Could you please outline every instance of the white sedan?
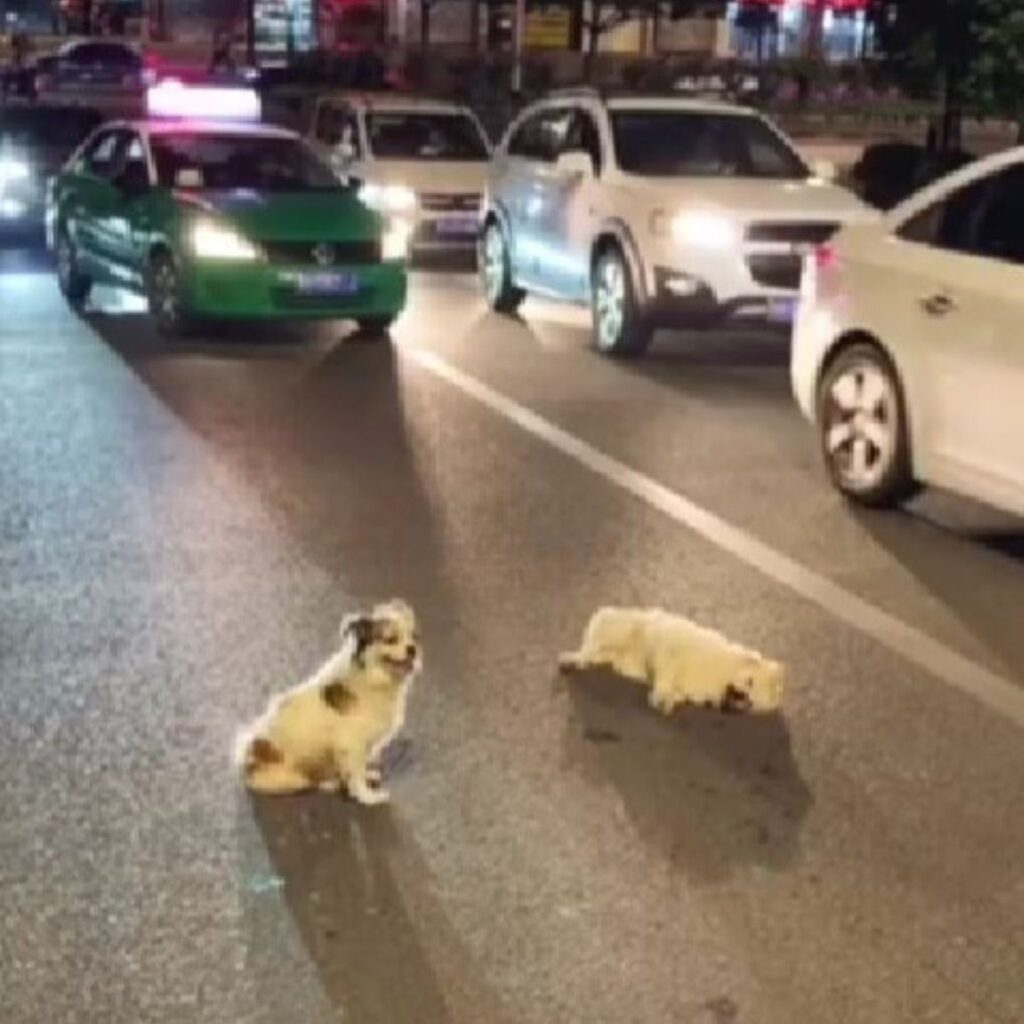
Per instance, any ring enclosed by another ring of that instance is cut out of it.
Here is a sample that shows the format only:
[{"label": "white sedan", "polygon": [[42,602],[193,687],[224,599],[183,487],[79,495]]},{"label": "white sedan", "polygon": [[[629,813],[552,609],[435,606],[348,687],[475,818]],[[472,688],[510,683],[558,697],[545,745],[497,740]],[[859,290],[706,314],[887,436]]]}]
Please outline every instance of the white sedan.
[{"label": "white sedan", "polygon": [[975,164],[926,189],[874,223],[847,228],[807,261],[792,353],[791,373],[794,392],[804,414],[817,425],[828,473],[841,492],[860,503],[878,506],[895,504],[913,494],[920,484],[934,484],[1024,516],[1024,149],[1017,149]]}]

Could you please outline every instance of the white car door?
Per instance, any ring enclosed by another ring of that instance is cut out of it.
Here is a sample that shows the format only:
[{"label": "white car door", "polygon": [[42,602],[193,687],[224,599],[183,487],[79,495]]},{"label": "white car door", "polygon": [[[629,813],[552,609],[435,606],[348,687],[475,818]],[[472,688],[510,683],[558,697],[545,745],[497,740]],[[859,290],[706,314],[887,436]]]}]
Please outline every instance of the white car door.
[{"label": "white car door", "polygon": [[962,188],[906,224],[901,234],[909,241],[924,243],[920,253],[912,256],[906,270],[917,268],[927,271],[907,278],[920,286],[916,299],[920,320],[920,366],[923,376],[917,391],[924,404],[923,428],[935,482],[968,492],[985,501],[1024,513],[1024,329],[1024,164],[1017,164]]}]

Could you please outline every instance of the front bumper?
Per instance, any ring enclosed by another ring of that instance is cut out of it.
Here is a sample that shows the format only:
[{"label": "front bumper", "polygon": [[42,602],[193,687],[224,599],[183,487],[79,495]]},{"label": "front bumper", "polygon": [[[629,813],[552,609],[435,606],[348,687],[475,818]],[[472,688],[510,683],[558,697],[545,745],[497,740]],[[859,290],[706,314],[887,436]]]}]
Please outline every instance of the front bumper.
[{"label": "front bumper", "polygon": [[332,319],[387,318],[396,316],[404,308],[407,289],[406,267],[400,262],[383,262],[369,265],[331,267],[330,271],[357,277],[359,287],[351,294],[304,294],[297,286],[298,276],[317,270],[306,266],[273,265],[264,263],[244,264],[226,264],[193,262],[185,267],[184,277],[185,301],[190,313],[202,317],[229,319],[305,320]]},{"label": "front bumper", "polygon": [[644,312],[653,324],[660,327],[708,327],[747,324],[788,328],[794,321],[797,310],[797,290],[760,287],[752,280],[740,291],[717,292],[711,283],[700,274],[669,267],[654,267]]}]

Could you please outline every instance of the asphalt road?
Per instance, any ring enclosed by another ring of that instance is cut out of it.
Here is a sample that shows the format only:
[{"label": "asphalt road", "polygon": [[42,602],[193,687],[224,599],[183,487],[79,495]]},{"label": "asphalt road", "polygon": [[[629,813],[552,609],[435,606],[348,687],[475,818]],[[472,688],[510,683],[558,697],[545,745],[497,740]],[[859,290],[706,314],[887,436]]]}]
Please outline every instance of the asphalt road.
[{"label": "asphalt road", "polygon": [[[785,341],[770,337],[665,337],[644,363],[615,365],[587,351],[585,321],[574,311],[530,303],[523,323],[486,317],[470,277],[421,273],[393,345],[344,340],[342,330],[231,332],[169,347],[118,296],[99,296],[99,312],[79,320],[64,308],[43,261],[0,253],[0,1019],[6,1024],[281,1024],[440,1024],[691,1024],[974,1024],[1024,1021],[1024,748],[1018,711],[1024,704],[1024,526],[959,501],[930,494],[905,515],[854,515],[824,484],[813,441],[788,399]],[[301,679],[330,649],[342,613],[395,593],[414,602],[422,618],[427,666],[411,702],[408,732],[389,757],[393,805],[367,811],[334,797],[251,799],[230,774],[231,734],[274,691]],[[646,710],[639,692],[607,678],[559,682],[553,666],[596,606],[610,601],[672,606],[788,662],[792,679],[783,715],[757,719],[688,712],[666,721]],[[670,489],[690,514],[714,514],[696,529],[643,495],[648,483]],[[731,546],[721,520],[742,532],[746,548]],[[791,578],[748,550],[780,556]]]}]

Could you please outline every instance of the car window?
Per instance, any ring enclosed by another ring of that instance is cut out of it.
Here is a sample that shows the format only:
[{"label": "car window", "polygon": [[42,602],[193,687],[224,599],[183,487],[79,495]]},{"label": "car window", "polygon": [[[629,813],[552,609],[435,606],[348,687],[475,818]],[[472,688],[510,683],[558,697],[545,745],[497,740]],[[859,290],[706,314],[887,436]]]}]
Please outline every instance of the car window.
[{"label": "car window", "polygon": [[287,137],[209,133],[198,134],[181,131],[151,136],[150,143],[160,186],[205,190],[249,190],[261,192],[301,192],[341,189],[342,185],[330,168],[303,142]]},{"label": "car window", "polygon": [[422,161],[485,161],[488,157],[488,148],[477,122],[466,113],[457,112],[387,110],[367,113],[366,122],[369,150],[377,159],[404,159]]},{"label": "car window", "polygon": [[1024,164],[1018,164],[995,177],[977,226],[972,248],[978,255],[1005,260],[1024,266]]},{"label": "car window", "polygon": [[117,172],[119,153],[124,133],[114,130],[101,131],[87,146],[80,161],[80,168],[88,172],[104,178],[110,178]]},{"label": "car window", "polygon": [[810,175],[809,168],[793,149],[762,119],[752,115],[668,109],[630,108],[613,110],[611,117],[613,139],[619,166],[628,173],[643,176],[719,177],[782,180],[806,180]]},{"label": "car window", "polygon": [[908,220],[896,233],[903,240],[959,253],[1024,262],[1024,165],[1016,165],[997,174],[968,184]]},{"label": "car window", "polygon": [[333,147],[347,144],[354,156],[359,157],[361,153],[357,116],[354,110],[346,104],[329,101],[321,104],[318,110],[314,127],[314,134],[317,140],[324,145]]},{"label": "car window", "polygon": [[510,139],[507,150],[510,155],[543,162],[553,162],[563,149],[568,136],[574,113],[573,108],[558,107],[544,109],[529,117],[515,131]]},{"label": "car window", "polygon": [[[123,156],[120,162],[119,173],[123,174],[131,170],[136,173],[140,173],[147,177],[149,173],[144,146],[140,137],[133,133],[126,137]],[[141,167],[140,171],[135,171],[135,167]]]},{"label": "car window", "polygon": [[138,56],[131,51],[115,44],[101,43],[87,43],[76,47],[66,56],[68,60],[77,64],[100,64],[132,66],[138,62]]},{"label": "car window", "polygon": [[577,109],[574,113],[570,124],[567,138],[564,145],[565,150],[582,150],[590,156],[596,174],[600,174],[603,163],[603,155],[598,127],[592,115],[584,109]]}]

